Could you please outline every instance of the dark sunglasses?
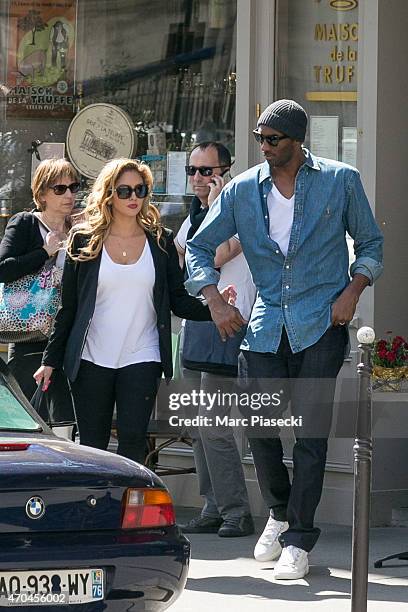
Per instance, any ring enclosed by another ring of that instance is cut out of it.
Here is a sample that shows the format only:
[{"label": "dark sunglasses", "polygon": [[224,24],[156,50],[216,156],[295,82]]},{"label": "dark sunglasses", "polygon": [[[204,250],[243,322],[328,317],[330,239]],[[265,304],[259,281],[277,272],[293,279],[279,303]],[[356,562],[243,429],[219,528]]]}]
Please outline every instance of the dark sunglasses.
[{"label": "dark sunglasses", "polygon": [[80,189],[80,184],[79,182],[75,182],[68,185],[63,184],[59,184],[49,187],[54,191],[55,195],[62,195],[66,193],[67,189],[69,189],[70,190],[72,194],[77,193]]},{"label": "dark sunglasses", "polygon": [[[211,166],[202,166],[198,167],[191,165],[186,165],[185,167],[185,171],[188,176],[194,176],[198,170],[201,176],[208,177],[213,175],[213,170],[216,168],[227,168],[227,170],[230,166],[225,165],[219,166],[209,167]],[[222,176],[228,171],[226,170],[220,175]]]},{"label": "dark sunglasses", "polygon": [[137,198],[145,198],[148,193],[148,185],[144,184],[136,185],[133,189],[130,185],[120,185],[113,190],[116,192],[119,199],[130,199],[133,192],[134,192]]},{"label": "dark sunglasses", "polygon": [[255,130],[253,132],[255,138],[257,142],[261,144],[262,145],[265,140],[267,144],[273,147],[279,146],[278,145],[281,140],[289,138],[289,136],[285,135],[281,136],[275,135],[265,136]]}]

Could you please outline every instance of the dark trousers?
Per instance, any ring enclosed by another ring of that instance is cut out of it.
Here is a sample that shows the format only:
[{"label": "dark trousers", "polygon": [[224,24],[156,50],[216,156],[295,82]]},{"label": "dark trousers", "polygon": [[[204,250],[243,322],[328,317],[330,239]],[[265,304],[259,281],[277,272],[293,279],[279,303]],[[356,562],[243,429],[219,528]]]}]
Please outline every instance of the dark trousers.
[{"label": "dark trousers", "polygon": [[144,464],[146,444],[146,435],[149,421],[156,397],[162,371],[161,364],[156,362],[137,363],[118,369],[107,368],[82,360],[76,380],[71,383],[81,444],[101,449],[107,449],[109,442],[114,408],[116,403],[118,444],[118,454]]},{"label": "dark trousers", "polygon": [[307,551],[311,551],[319,536],[320,530],[314,527],[314,517],[322,492],[327,450],[327,440],[331,426],[336,377],[343,363],[347,336],[347,330],[342,326],[329,328],[317,343],[298,353],[292,353],[285,329],[277,353],[261,353],[242,351],[239,360],[239,374],[256,386],[256,379],[278,379],[284,383],[287,378],[285,392],[289,394],[292,416],[297,417],[302,416],[305,427],[295,430],[296,440],[293,451],[293,479],[290,485],[288,471],[283,461],[283,448],[278,433],[273,437],[250,437],[249,440],[261,493],[276,520],[288,521],[290,527],[280,538],[283,546],[294,545]]},{"label": "dark trousers", "polygon": [[[10,370],[17,381],[26,398],[30,401],[34,394],[37,388],[33,375],[41,365],[42,358],[47,342],[43,342],[9,344],[8,365]],[[69,422],[74,424],[75,420],[72,397],[66,377],[62,370],[54,370],[48,391],[46,392],[48,401],[48,410],[39,411],[42,418],[51,424],[65,423]]]}]

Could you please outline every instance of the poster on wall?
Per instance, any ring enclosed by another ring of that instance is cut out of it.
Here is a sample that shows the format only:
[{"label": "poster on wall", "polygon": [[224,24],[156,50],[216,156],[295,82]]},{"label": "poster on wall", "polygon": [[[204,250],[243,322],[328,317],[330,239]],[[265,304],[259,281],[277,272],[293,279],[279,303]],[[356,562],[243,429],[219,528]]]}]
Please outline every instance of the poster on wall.
[{"label": "poster on wall", "polygon": [[7,98],[7,115],[17,117],[60,117],[69,118],[73,116],[74,98],[75,50],[77,0],[10,0],[7,69],[7,84],[10,89]]},{"label": "poster on wall", "polygon": [[339,118],[338,116],[318,116],[310,115],[310,147],[313,154],[325,158],[337,160],[338,158],[338,140]]}]

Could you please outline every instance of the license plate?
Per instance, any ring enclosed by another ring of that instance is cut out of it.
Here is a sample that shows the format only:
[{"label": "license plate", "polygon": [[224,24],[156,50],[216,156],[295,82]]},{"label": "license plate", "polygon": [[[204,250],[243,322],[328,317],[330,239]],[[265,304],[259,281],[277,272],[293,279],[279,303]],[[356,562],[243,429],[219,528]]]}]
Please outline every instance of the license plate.
[{"label": "license plate", "polygon": [[57,605],[80,604],[102,600],[104,596],[104,590],[103,569],[59,569],[55,570],[0,572],[0,606],[12,606],[45,605],[52,606]]}]

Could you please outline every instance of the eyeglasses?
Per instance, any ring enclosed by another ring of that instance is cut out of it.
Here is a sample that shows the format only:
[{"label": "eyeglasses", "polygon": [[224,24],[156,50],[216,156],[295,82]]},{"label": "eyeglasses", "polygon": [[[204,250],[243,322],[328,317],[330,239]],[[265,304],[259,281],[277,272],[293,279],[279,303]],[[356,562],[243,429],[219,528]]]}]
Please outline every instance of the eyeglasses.
[{"label": "eyeglasses", "polygon": [[119,199],[130,199],[133,192],[134,192],[137,198],[144,198],[147,196],[149,189],[147,184],[142,184],[136,185],[133,189],[130,185],[121,185],[114,189]]},{"label": "eyeglasses", "polygon": [[69,189],[70,190],[72,194],[77,193],[80,189],[80,184],[79,182],[75,182],[68,185],[63,184],[59,184],[52,186],[49,187],[54,191],[55,195],[62,195],[66,193],[67,189]]},{"label": "eyeglasses", "polygon": [[[213,170],[216,168],[227,168],[231,167],[229,165],[215,166],[212,167],[208,166],[202,166],[198,167],[191,165],[186,165],[185,167],[185,171],[188,176],[194,176],[198,170],[201,176],[208,177],[213,175]],[[226,172],[225,170],[225,172],[220,175],[222,176]]]},{"label": "eyeglasses", "polygon": [[281,140],[289,138],[289,136],[285,135],[281,136],[275,135],[265,136],[257,131],[255,129],[253,132],[255,138],[257,142],[261,144],[262,145],[265,140],[267,144],[273,147],[279,146],[278,145]]}]

